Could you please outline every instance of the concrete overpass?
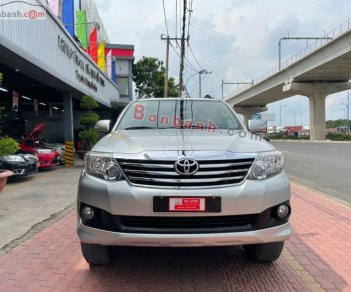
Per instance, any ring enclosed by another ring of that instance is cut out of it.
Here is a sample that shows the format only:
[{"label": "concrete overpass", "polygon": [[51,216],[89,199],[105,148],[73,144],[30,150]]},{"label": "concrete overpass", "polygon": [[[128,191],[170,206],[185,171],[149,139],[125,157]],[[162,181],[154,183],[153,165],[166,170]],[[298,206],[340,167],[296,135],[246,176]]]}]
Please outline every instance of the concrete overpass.
[{"label": "concrete overpass", "polygon": [[267,110],[267,104],[296,95],[303,95],[309,97],[310,115],[310,140],[325,140],[325,98],[330,94],[346,90],[351,88],[351,84],[349,81],[351,78],[351,19],[326,35],[331,40],[319,40],[311,44],[308,48],[289,58],[281,64],[281,69],[275,68],[255,80],[253,85],[242,88],[226,100],[238,113],[243,114],[246,122],[253,114]]}]

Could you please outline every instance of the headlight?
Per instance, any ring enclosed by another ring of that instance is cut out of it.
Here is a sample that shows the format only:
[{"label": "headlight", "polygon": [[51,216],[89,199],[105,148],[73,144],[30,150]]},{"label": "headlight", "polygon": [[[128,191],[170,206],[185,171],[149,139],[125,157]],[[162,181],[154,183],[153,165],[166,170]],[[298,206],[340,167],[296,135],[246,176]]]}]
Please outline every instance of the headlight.
[{"label": "headlight", "polygon": [[33,160],[38,161],[38,160],[37,156],[30,154],[24,154],[24,156],[28,159],[29,159]]},{"label": "headlight", "polygon": [[248,178],[251,179],[262,180],[270,177],[279,173],[283,170],[284,160],[283,154],[281,152],[277,151],[271,151],[273,152],[259,153],[257,158],[252,166],[250,173]]},{"label": "headlight", "polygon": [[7,155],[9,156],[4,156],[4,159],[9,162],[22,162],[26,161],[20,156],[16,155]]},{"label": "headlight", "polygon": [[84,160],[85,166],[87,173],[95,176],[103,178],[109,181],[115,180],[119,180],[123,179],[122,173],[115,159],[113,158],[112,153],[89,152],[85,156]]},{"label": "headlight", "polygon": [[36,149],[37,153],[44,154],[48,154],[52,153],[53,150],[51,149]]}]

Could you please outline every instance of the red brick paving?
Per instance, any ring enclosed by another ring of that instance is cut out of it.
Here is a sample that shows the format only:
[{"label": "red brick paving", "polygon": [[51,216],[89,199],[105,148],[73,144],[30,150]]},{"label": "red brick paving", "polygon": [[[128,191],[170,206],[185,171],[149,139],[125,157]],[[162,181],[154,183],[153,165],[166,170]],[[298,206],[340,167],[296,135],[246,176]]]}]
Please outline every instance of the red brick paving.
[{"label": "red brick paving", "polygon": [[[29,241],[0,258],[0,291],[154,291],[309,291],[306,281],[288,261],[286,257],[282,257],[273,264],[256,264],[245,259],[241,247],[197,248],[139,248],[125,247],[120,249],[114,262],[108,266],[95,267],[91,269],[82,257],[76,233],[75,213],[71,213],[36,235]],[[294,234],[286,245],[289,251],[305,270],[327,291],[351,291],[351,242],[348,238],[351,234],[351,210],[294,185],[292,185],[293,197],[292,201]]]},{"label": "red brick paving", "polygon": [[328,291],[351,291],[351,209],[314,193],[296,185],[292,184],[292,220],[294,231],[292,238],[288,241],[286,245],[289,250],[310,275],[320,284],[322,288]]}]

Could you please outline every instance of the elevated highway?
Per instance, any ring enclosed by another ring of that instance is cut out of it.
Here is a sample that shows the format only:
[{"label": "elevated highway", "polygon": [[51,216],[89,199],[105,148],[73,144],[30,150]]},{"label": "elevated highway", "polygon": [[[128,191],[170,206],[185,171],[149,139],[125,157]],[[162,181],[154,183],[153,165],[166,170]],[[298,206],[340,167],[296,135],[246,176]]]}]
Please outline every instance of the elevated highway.
[{"label": "elevated highway", "polygon": [[308,48],[289,58],[280,65],[281,69],[275,68],[254,80],[253,85],[244,87],[240,89],[226,100],[238,113],[243,114],[246,122],[254,113],[262,112],[267,110],[267,104],[293,96],[298,95],[303,95],[309,98],[310,114],[310,127],[311,131],[310,136],[310,140],[325,140],[325,98],[329,95],[338,92],[346,90],[351,88],[351,84],[349,81],[351,78],[351,19],[326,35],[332,39],[319,40],[311,44]]}]

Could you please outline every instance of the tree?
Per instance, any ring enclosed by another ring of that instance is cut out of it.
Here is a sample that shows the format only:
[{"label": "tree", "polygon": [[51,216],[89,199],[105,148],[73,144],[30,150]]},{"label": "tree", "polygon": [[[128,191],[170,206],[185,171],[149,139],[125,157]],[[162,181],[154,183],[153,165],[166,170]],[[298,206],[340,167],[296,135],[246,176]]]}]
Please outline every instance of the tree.
[{"label": "tree", "polygon": [[[143,58],[133,65],[133,81],[135,82],[139,97],[141,97],[145,95],[157,97],[163,97],[164,93],[165,67],[163,66],[163,62],[153,57],[147,57],[143,56]],[[174,83],[174,78],[170,77],[168,81],[168,97],[178,97],[178,90]]]},{"label": "tree", "polygon": [[99,119],[99,115],[94,112],[94,109],[99,107],[97,101],[93,97],[89,96],[84,96],[80,104],[81,109],[87,111],[82,115],[80,119],[80,123],[85,129],[79,132],[78,136],[83,142],[83,150],[89,150],[95,145],[99,138],[98,132],[94,127]]}]

